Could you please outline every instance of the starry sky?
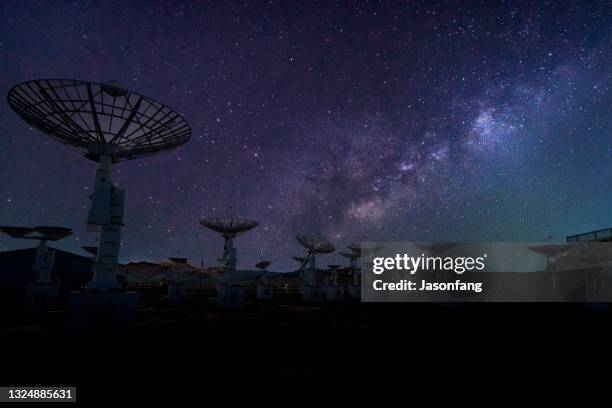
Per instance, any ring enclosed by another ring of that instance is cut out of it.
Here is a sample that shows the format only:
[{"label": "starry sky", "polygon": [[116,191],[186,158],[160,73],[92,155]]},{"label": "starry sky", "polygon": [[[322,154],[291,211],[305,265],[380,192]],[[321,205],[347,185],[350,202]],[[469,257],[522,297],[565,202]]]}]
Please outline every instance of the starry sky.
[{"label": "starry sky", "polygon": [[[358,241],[437,240],[464,241],[539,241],[612,226],[612,156],[610,80],[612,10],[608,2],[522,1],[409,1],[335,2],[289,1],[132,2],[118,1],[30,2],[5,0],[0,3],[0,90],[3,95],[19,81],[47,77],[119,82],[123,86],[166,103],[184,115],[192,127],[192,139],[181,148],[147,158],[120,163],[113,168],[114,181],[129,190],[121,261],[157,260],[180,255],[212,266],[222,250],[222,239],[197,224],[201,217],[225,215],[232,205],[234,214],[259,220],[260,226],[237,239],[239,268],[251,268],[260,258],[272,260],[272,270],[290,270],[298,265],[289,257],[303,253],[294,237],[299,233],[322,233],[339,248]],[[75,235],[57,246],[73,251],[96,242],[96,235],[84,231],[96,164],[28,126],[0,100],[0,225],[63,225],[75,228]],[[29,245],[1,236],[0,251]],[[339,262],[337,255],[329,255],[321,263]]]}]

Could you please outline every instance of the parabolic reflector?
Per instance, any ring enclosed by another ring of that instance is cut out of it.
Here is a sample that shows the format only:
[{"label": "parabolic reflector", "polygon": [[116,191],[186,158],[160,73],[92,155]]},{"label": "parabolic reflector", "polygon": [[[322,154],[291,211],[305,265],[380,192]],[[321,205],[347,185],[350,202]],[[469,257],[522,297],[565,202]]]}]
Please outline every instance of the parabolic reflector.
[{"label": "parabolic reflector", "polygon": [[120,87],[113,83],[98,83],[79,80],[59,79],[38,79],[20,83],[9,91],[7,99],[10,106],[20,117],[32,126],[61,142],[75,147],[85,153],[88,158],[98,161],[98,147],[103,146],[111,146],[113,162],[148,156],[162,150],[178,147],[189,140],[191,133],[190,126],[184,118],[172,109],[150,98]]},{"label": "parabolic reflector", "polygon": [[324,238],[317,235],[298,235],[296,238],[299,243],[311,252],[316,253],[330,253],[334,251],[335,247],[328,241]]}]

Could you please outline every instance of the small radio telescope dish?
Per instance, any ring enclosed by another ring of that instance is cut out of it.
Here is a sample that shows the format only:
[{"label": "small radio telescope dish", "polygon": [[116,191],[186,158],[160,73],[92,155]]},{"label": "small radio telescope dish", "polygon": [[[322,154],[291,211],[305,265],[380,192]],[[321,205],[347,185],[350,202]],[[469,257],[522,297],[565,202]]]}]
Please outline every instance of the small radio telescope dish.
[{"label": "small radio telescope dish", "polygon": [[170,257],[169,260],[175,264],[180,265],[186,264],[188,259],[189,258],[179,257]]},{"label": "small radio telescope dish", "polygon": [[317,254],[326,254],[334,252],[335,248],[331,243],[321,236],[315,235],[298,235],[296,238],[300,245],[307,249],[307,255],[304,261],[302,268],[308,264],[304,274],[304,284],[307,286],[314,286],[316,283],[316,258]]},{"label": "small radio telescope dish", "polygon": [[39,274],[37,283],[48,284],[52,283],[52,273],[55,255],[55,251],[47,249],[47,241],[57,241],[66,238],[72,234],[72,229],[63,227],[47,226],[28,227],[10,226],[0,226],[0,230],[15,239],[26,239],[39,241],[32,270]]},{"label": "small radio telescope dish", "polygon": [[33,228],[41,235],[44,236],[47,240],[56,241],[67,237],[72,235],[72,229],[70,228],[50,226],[37,226]]},{"label": "small radio telescope dish", "polygon": [[227,271],[227,275],[225,284],[232,287],[232,275],[236,270],[237,256],[237,252],[234,246],[233,239],[254,228],[260,224],[258,222],[247,218],[237,217],[231,217],[210,218],[205,218],[199,221],[201,225],[222,235],[225,241],[223,256],[219,259]]},{"label": "small radio telescope dish", "polygon": [[5,226],[0,226],[0,230],[10,236],[17,239],[27,239],[43,241],[57,241],[72,235],[72,229],[63,227],[47,226],[39,226],[31,228],[29,227]]},{"label": "small radio telescope dish", "polygon": [[361,251],[361,245],[359,244],[352,244],[347,247],[347,248],[354,252],[359,253],[360,255]]},{"label": "small radio telescope dish", "polygon": [[296,238],[299,243],[307,249],[311,253],[329,253],[334,252],[335,248],[331,243],[324,238],[317,235],[298,235]]},{"label": "small radio telescope dish", "polygon": [[116,269],[121,243],[126,191],[111,182],[111,164],[118,162],[152,155],[161,151],[178,147],[190,139],[191,129],[186,120],[172,109],[148,97],[121,87],[114,81],[103,83],[66,79],[38,79],[20,83],[11,88],[7,97],[9,106],[27,123],[58,141],[77,149],[90,159],[98,163],[88,219],[88,230],[101,232],[99,250],[94,263],[94,277],[87,288],[97,290],[117,290],[121,288],[116,277]]},{"label": "small radio telescope dish", "polygon": [[229,237],[234,238],[254,228],[258,225],[258,222],[245,218],[226,217],[224,218],[206,218],[201,220],[200,223],[205,227],[221,234],[225,237]]},{"label": "small radio telescope dish", "polygon": [[[357,259],[361,258],[361,253],[355,252],[339,252],[340,255],[344,257],[349,259],[349,273],[353,278],[353,286],[359,286],[359,276],[360,278],[359,269],[357,266]],[[349,248],[350,250],[350,245]]]},{"label": "small radio telescope dish", "polygon": [[271,262],[269,261],[260,261],[254,266],[258,269],[263,270],[267,270],[267,269],[271,264]]},{"label": "small radio telescope dish", "polygon": [[292,259],[301,264],[306,260],[306,258],[301,256],[293,256]]}]

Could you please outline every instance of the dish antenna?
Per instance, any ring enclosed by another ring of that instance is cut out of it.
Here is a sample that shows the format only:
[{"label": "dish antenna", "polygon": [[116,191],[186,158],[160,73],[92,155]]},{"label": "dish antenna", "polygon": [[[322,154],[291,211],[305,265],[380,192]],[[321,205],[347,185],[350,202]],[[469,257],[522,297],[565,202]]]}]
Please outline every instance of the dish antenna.
[{"label": "dish antenna", "polygon": [[271,263],[270,261],[261,260],[261,261],[256,264],[255,263],[255,267],[261,271],[261,279],[264,284],[267,284],[267,270]]},{"label": "dish antenna", "polygon": [[361,245],[359,244],[352,244],[347,247],[347,248],[356,253],[361,254]]},{"label": "dish antenna", "polygon": [[0,226],[0,231],[16,239],[24,239],[35,240],[39,241],[32,270],[38,274],[37,284],[52,284],[52,273],[55,255],[55,252],[47,249],[47,242],[60,240],[72,235],[72,229],[63,227],[47,226],[39,226],[31,228],[27,227],[4,226]]},{"label": "dish antenna", "polygon": [[349,259],[350,267],[351,271],[352,271],[357,268],[356,264],[356,260],[360,258],[360,254],[356,252],[352,252],[342,251],[344,252],[339,252],[340,255],[348,259]]},{"label": "dish antenna", "polygon": [[259,223],[250,219],[238,217],[223,217],[221,218],[206,218],[199,221],[201,225],[222,235],[224,239],[224,248],[223,255],[219,260],[224,266],[227,272],[226,285],[231,286],[233,282],[233,274],[236,270],[237,256],[237,252],[234,246],[233,239],[256,227]]},{"label": "dish antenna", "polygon": [[10,90],[7,97],[10,107],[27,123],[60,142],[72,146],[97,163],[94,186],[88,218],[88,230],[101,232],[99,249],[95,261],[93,280],[89,283],[88,288],[104,291],[119,289],[115,271],[121,243],[126,190],[113,184],[111,178],[111,163],[153,155],[163,150],[175,148],[187,142],[191,135],[190,126],[184,118],[170,108],[152,99],[121,87],[115,82],[99,83],[79,80],[61,79],[39,79],[20,83]]},{"label": "dish antenna", "polygon": [[359,275],[359,271],[357,265],[357,260],[361,257],[360,253],[354,251],[352,252],[347,252],[346,251],[338,253],[342,256],[349,259],[349,265],[350,275],[352,276],[353,286],[356,287],[360,285]]},{"label": "dish antenna", "polygon": [[316,258],[317,254],[325,254],[334,252],[335,249],[333,245],[323,237],[316,235],[298,235],[296,238],[301,245],[308,250],[307,255],[304,260],[301,269],[306,267],[304,277],[304,284],[307,286],[314,286],[316,283]]},{"label": "dish antenna", "polygon": [[234,286],[233,276],[236,271],[237,253],[233,242],[235,238],[256,227],[259,223],[253,220],[231,215],[232,209],[229,207],[227,216],[219,218],[206,218],[199,221],[201,225],[222,235],[224,239],[224,250],[223,255],[219,260],[223,265],[226,272],[226,277],[222,284],[217,287],[217,304],[224,307],[233,308],[238,308],[243,306],[244,302],[244,288],[238,286]]},{"label": "dish antenna", "polygon": [[306,260],[306,257],[300,256],[293,256],[292,259],[301,264]]}]

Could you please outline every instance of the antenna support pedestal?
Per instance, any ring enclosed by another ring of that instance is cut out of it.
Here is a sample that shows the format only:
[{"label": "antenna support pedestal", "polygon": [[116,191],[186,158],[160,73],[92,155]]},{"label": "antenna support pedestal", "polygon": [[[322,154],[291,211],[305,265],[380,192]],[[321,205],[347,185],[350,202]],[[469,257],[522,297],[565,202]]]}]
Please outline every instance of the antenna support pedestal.
[{"label": "antenna support pedestal", "polygon": [[98,155],[98,164],[95,175],[94,187],[94,191],[91,197],[91,204],[88,216],[87,227],[89,231],[99,231],[102,226],[107,225],[111,223],[111,209],[112,191],[113,187],[111,179],[111,168],[112,160],[110,147],[103,148],[94,147],[90,147],[90,153]]},{"label": "antenna support pedestal", "polygon": [[100,235],[100,244],[96,258],[93,280],[87,285],[87,290],[104,291],[116,291],[122,289],[117,280],[117,274],[116,267],[121,247],[121,237],[123,226],[123,215],[125,211],[125,199],[126,193],[125,189],[112,185],[109,203],[110,222],[106,225],[102,225],[102,231]]},{"label": "antenna support pedestal", "polygon": [[37,248],[33,271],[38,273],[38,278],[36,282],[27,286],[26,293],[25,302],[28,308],[35,311],[45,311],[57,304],[59,289],[59,284],[55,284],[52,280],[52,273],[55,257],[55,251],[47,250],[47,240],[40,240]]}]

